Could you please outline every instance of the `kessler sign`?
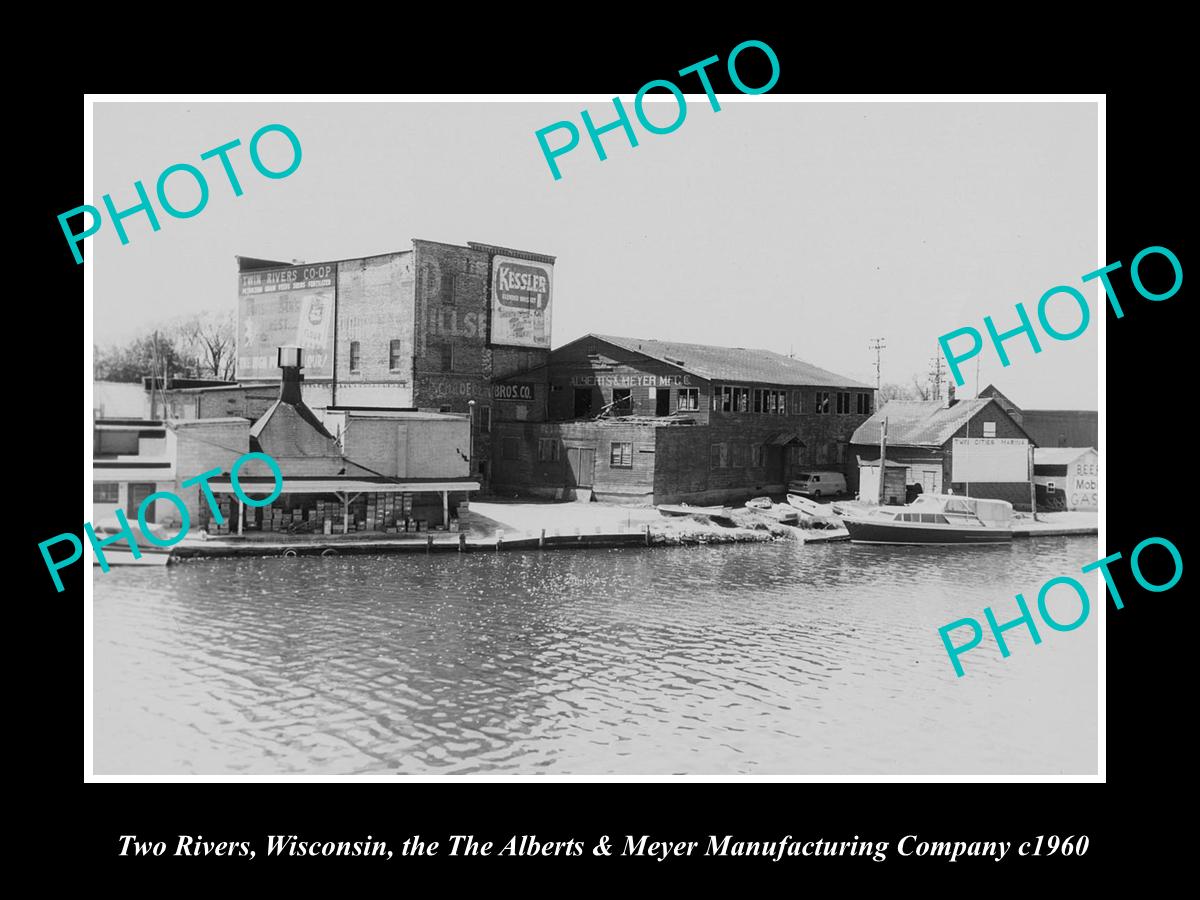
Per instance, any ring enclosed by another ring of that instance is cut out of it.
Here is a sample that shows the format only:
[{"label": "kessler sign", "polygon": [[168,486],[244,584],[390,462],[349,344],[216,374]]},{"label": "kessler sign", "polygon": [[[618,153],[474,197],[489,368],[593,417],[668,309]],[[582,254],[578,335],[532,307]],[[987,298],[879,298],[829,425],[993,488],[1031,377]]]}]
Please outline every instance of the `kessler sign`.
[{"label": "kessler sign", "polygon": [[550,307],[552,296],[553,267],[550,263],[535,262],[498,255],[493,258],[491,301],[491,344],[549,349],[550,327]]}]

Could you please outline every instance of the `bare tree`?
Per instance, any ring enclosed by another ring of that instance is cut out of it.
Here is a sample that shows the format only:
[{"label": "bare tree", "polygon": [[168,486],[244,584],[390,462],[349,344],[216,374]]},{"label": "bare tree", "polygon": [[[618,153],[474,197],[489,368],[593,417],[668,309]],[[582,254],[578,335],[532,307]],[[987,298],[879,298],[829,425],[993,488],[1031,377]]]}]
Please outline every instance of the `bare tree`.
[{"label": "bare tree", "polygon": [[177,339],[184,356],[196,361],[197,376],[231,380],[236,362],[235,343],[235,317],[231,310],[221,312],[207,311],[185,318],[176,328]]}]

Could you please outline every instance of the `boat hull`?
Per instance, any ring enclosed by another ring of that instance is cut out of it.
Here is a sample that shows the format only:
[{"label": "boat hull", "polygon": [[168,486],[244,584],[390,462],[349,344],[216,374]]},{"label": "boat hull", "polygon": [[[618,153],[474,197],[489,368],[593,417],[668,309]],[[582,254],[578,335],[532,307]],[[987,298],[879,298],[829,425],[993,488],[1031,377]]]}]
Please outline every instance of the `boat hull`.
[{"label": "boat hull", "polygon": [[882,521],[864,518],[844,517],[843,522],[853,543],[925,545],[969,545],[1010,543],[1012,539],[1012,529],[989,527],[977,527]]},{"label": "boat hull", "polygon": [[[140,558],[134,558],[130,551],[109,548],[103,550],[108,567],[129,565],[138,566],[166,566],[170,560],[171,552],[170,548],[151,548],[139,547],[141,554]],[[100,566],[99,560],[93,556],[93,565]]]}]

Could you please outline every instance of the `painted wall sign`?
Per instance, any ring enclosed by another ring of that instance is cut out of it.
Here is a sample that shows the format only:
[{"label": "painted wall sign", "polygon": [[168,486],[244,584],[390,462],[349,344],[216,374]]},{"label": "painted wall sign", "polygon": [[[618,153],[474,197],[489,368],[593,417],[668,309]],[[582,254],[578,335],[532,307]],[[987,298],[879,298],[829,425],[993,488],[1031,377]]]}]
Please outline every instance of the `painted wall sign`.
[{"label": "painted wall sign", "polygon": [[486,389],[480,382],[473,380],[462,380],[447,378],[427,378],[423,377],[418,379],[417,393],[418,401],[431,399],[476,398],[482,399],[486,394]]},{"label": "painted wall sign", "polygon": [[493,256],[491,295],[491,343],[497,345],[528,347],[550,349],[550,310],[552,298],[553,265],[546,263],[537,263],[505,256]]},{"label": "painted wall sign", "polygon": [[533,384],[492,384],[493,399],[511,401],[530,401],[534,400],[533,391]]},{"label": "painted wall sign", "polygon": [[320,264],[282,268],[239,275],[238,338],[237,379],[278,379],[280,375],[276,358],[276,347],[296,344],[304,349],[304,375],[307,380],[333,378],[333,325],[336,312],[336,264]]},{"label": "painted wall sign", "polygon": [[691,375],[659,375],[633,374],[631,375],[583,375],[571,376],[571,386],[626,387],[663,387],[691,385]]},{"label": "painted wall sign", "polygon": [[1016,483],[1029,481],[1028,442],[1023,439],[993,438],[954,438],[952,446],[952,482],[977,482]]}]

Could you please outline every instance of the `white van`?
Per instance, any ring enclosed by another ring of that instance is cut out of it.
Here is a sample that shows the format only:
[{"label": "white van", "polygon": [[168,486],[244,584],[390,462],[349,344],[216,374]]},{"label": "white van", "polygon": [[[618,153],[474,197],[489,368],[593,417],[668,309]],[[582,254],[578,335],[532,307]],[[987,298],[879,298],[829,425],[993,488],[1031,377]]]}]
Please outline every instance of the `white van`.
[{"label": "white van", "polygon": [[789,492],[818,498],[838,495],[847,492],[847,484],[843,474],[830,471],[815,471],[798,475],[796,479],[789,483]]}]

